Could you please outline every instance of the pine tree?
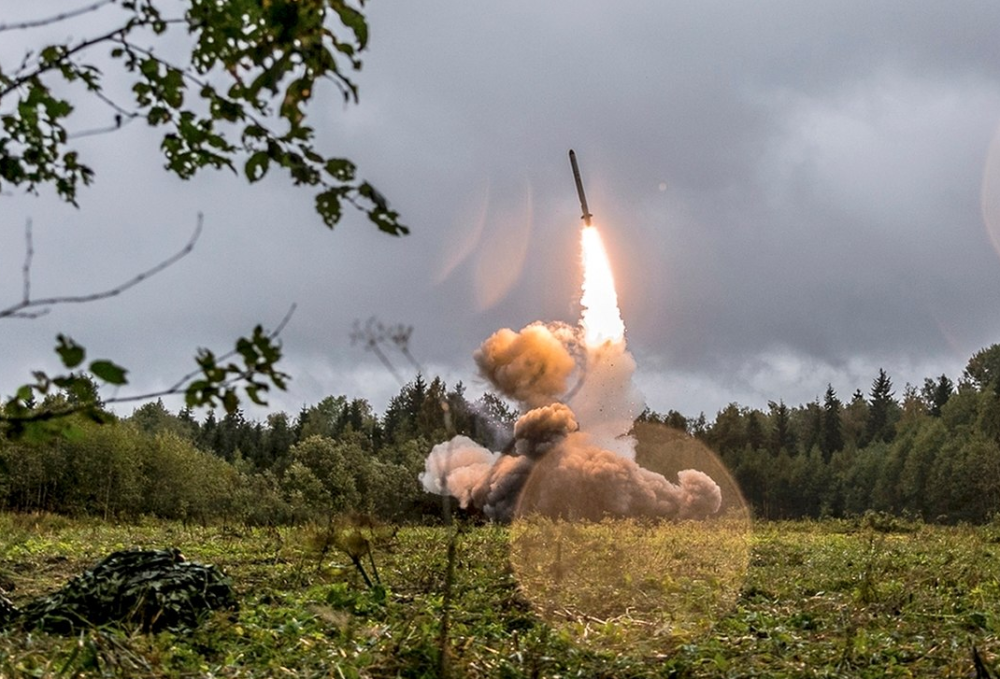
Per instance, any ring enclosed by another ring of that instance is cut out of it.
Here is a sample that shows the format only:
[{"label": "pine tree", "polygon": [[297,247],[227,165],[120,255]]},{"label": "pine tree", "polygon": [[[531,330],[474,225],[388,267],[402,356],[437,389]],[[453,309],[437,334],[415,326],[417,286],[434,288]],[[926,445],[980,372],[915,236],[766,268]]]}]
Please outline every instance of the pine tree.
[{"label": "pine tree", "polygon": [[268,415],[267,424],[260,456],[253,461],[258,469],[268,469],[287,457],[290,449],[296,441],[293,427],[289,426],[287,413],[278,412]]},{"label": "pine tree", "polygon": [[819,445],[822,429],[823,412],[822,407],[817,396],[817,399],[798,409],[798,432],[799,452],[807,456],[813,448]]},{"label": "pine tree", "polygon": [[726,408],[718,412],[716,419],[706,433],[705,439],[708,445],[723,457],[738,455],[746,445],[746,435],[742,412],[739,406],[735,402],[729,404]]},{"label": "pine tree", "polygon": [[898,417],[899,406],[894,399],[894,394],[891,381],[884,369],[880,369],[878,375],[873,382],[870,394],[870,402],[865,433],[865,445],[875,442],[888,442],[893,439],[895,421]]},{"label": "pine tree", "polygon": [[765,439],[764,431],[761,422],[760,413],[755,410],[750,410],[745,416],[746,423],[745,426],[745,433],[746,445],[755,451],[764,447]]},{"label": "pine tree", "polygon": [[771,416],[771,429],[769,443],[769,449],[772,454],[777,455],[783,450],[789,453],[795,450],[795,437],[791,425],[790,412],[783,400],[776,403],[771,400],[768,404]]},{"label": "pine tree", "polygon": [[691,423],[690,428],[691,434],[697,438],[704,440],[707,436],[708,426],[706,417],[704,411],[701,411],[696,419]]},{"label": "pine tree", "polygon": [[819,445],[825,463],[829,461],[833,453],[843,448],[844,443],[842,433],[841,413],[842,403],[837,397],[832,385],[828,384],[824,399],[820,430]]}]

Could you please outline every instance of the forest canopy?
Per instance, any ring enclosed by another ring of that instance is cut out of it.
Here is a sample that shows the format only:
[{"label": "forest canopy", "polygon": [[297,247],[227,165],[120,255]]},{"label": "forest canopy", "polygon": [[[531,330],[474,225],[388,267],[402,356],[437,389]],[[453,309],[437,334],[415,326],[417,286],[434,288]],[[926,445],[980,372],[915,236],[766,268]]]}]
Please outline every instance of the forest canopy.
[{"label": "forest canopy", "polygon": [[[336,513],[365,512],[389,520],[422,521],[440,518],[440,499],[426,494],[416,479],[433,444],[460,433],[495,451],[507,445],[517,412],[491,392],[470,402],[461,383],[450,389],[441,379],[415,376],[378,415],[364,399],[332,395],[292,416],[280,411],[261,421],[249,421],[239,409],[217,418],[214,410],[198,421],[188,408],[173,414],[159,401],[150,402],[106,426],[81,421],[77,436],[33,443],[21,440],[0,442],[0,506],[12,510],[124,516],[152,515],[198,521],[220,520],[264,524],[322,520]],[[976,352],[957,383],[944,375],[926,379],[919,388],[908,384],[899,393],[884,369],[874,376],[869,389],[843,400],[829,385],[816,401],[792,407],[777,399],[762,410],[730,403],[712,419],[645,410],[639,421],[677,429],[704,442],[729,468],[758,517],[775,519],[857,515],[873,510],[944,522],[992,520],[1000,502],[1000,344]]]}]

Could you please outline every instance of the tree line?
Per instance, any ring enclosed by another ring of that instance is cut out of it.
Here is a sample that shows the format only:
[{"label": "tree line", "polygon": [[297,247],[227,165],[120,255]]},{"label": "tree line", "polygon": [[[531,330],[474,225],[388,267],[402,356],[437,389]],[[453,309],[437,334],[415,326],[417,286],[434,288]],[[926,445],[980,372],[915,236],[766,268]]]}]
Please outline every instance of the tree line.
[{"label": "tree line", "polygon": [[709,423],[703,415],[691,420],[674,411],[662,415],[646,411],[641,418],[686,430],[721,456],[758,516],[773,519],[855,515],[871,510],[910,515],[935,522],[988,521],[1000,510],[1000,343],[977,352],[969,361],[957,384],[946,375],[926,379],[920,387],[906,384],[899,396],[888,373],[880,369],[866,394],[858,390],[845,400],[828,384],[822,398],[793,408],[780,401],[770,401],[766,411],[730,403]]},{"label": "tree line", "polygon": [[[434,519],[441,515],[441,499],[424,493],[417,480],[431,446],[460,432],[496,449],[504,446],[516,414],[492,393],[470,403],[461,384],[450,390],[440,378],[427,381],[419,375],[396,395],[380,418],[365,399],[330,396],[292,416],[278,411],[263,421],[251,421],[238,409],[218,419],[212,410],[199,422],[188,408],[172,414],[160,401],[147,403],[125,418],[102,417],[93,422],[84,412],[74,416],[65,436],[0,438],[0,508],[16,511],[43,511],[127,519],[147,515],[190,521],[222,521],[261,525],[321,520],[340,512],[363,512],[393,521]],[[49,400],[37,406],[42,410],[58,406]]]},{"label": "tree line", "polygon": [[[426,494],[416,480],[433,445],[461,433],[496,451],[508,445],[517,413],[491,392],[470,402],[461,383],[450,389],[439,377],[428,381],[420,375],[400,390],[380,416],[365,399],[330,396],[292,416],[280,411],[261,421],[248,420],[239,409],[219,418],[211,411],[199,422],[188,408],[174,414],[156,400],[109,424],[93,422],[81,413],[63,437],[0,439],[0,508],[17,511],[42,511],[124,518],[152,515],[189,521],[227,521],[258,525],[320,520],[340,512],[359,511],[394,521],[433,521],[441,516],[440,498]],[[855,515],[870,510],[913,515],[928,521],[988,521],[1000,508],[1000,343],[974,354],[957,383],[944,375],[928,379],[918,388],[907,384],[898,396],[889,374],[880,369],[866,394],[858,390],[845,400],[828,384],[822,398],[794,407],[771,400],[766,411],[729,403],[710,423],[703,413],[694,419],[672,410],[664,415],[648,410],[638,419],[678,429],[716,451],[732,473],[757,516],[772,519]]]}]

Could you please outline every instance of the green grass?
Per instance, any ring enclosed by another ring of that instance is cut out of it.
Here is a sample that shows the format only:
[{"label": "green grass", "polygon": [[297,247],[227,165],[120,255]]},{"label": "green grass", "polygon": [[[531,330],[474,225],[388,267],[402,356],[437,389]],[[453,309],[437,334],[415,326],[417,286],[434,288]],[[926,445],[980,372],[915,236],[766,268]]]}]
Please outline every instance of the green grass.
[{"label": "green grass", "polygon": [[[994,525],[979,528],[844,522],[758,523],[751,532],[626,522],[553,528],[554,524],[463,527],[458,537],[448,650],[454,677],[971,677],[973,643],[992,668],[1000,657],[1000,532]],[[367,589],[347,555],[334,551],[317,560],[315,529],[234,529],[149,521],[127,526],[49,516],[0,515],[0,583],[18,604],[57,587],[110,552],[125,547],[179,547],[189,559],[216,564],[233,578],[242,605],[238,613],[217,613],[193,633],[146,635],[103,629],[68,638],[12,631],[0,635],[0,676],[432,677],[437,675],[449,532],[446,528],[406,527],[376,548],[376,561],[384,588]]]}]

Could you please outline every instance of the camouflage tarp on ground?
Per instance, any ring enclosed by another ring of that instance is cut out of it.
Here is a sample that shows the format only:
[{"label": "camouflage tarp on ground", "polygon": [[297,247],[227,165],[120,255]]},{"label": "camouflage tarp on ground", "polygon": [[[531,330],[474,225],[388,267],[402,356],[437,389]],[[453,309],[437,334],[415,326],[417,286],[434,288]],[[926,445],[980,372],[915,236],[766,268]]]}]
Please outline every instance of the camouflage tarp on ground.
[{"label": "camouflage tarp on ground", "polygon": [[81,627],[114,624],[136,628],[146,631],[193,629],[211,610],[235,609],[237,605],[230,580],[214,566],[189,562],[175,549],[121,551],[113,553],[54,593],[31,602],[19,611],[0,601],[0,628],[15,624],[26,629],[39,628],[52,633],[69,633]]}]

